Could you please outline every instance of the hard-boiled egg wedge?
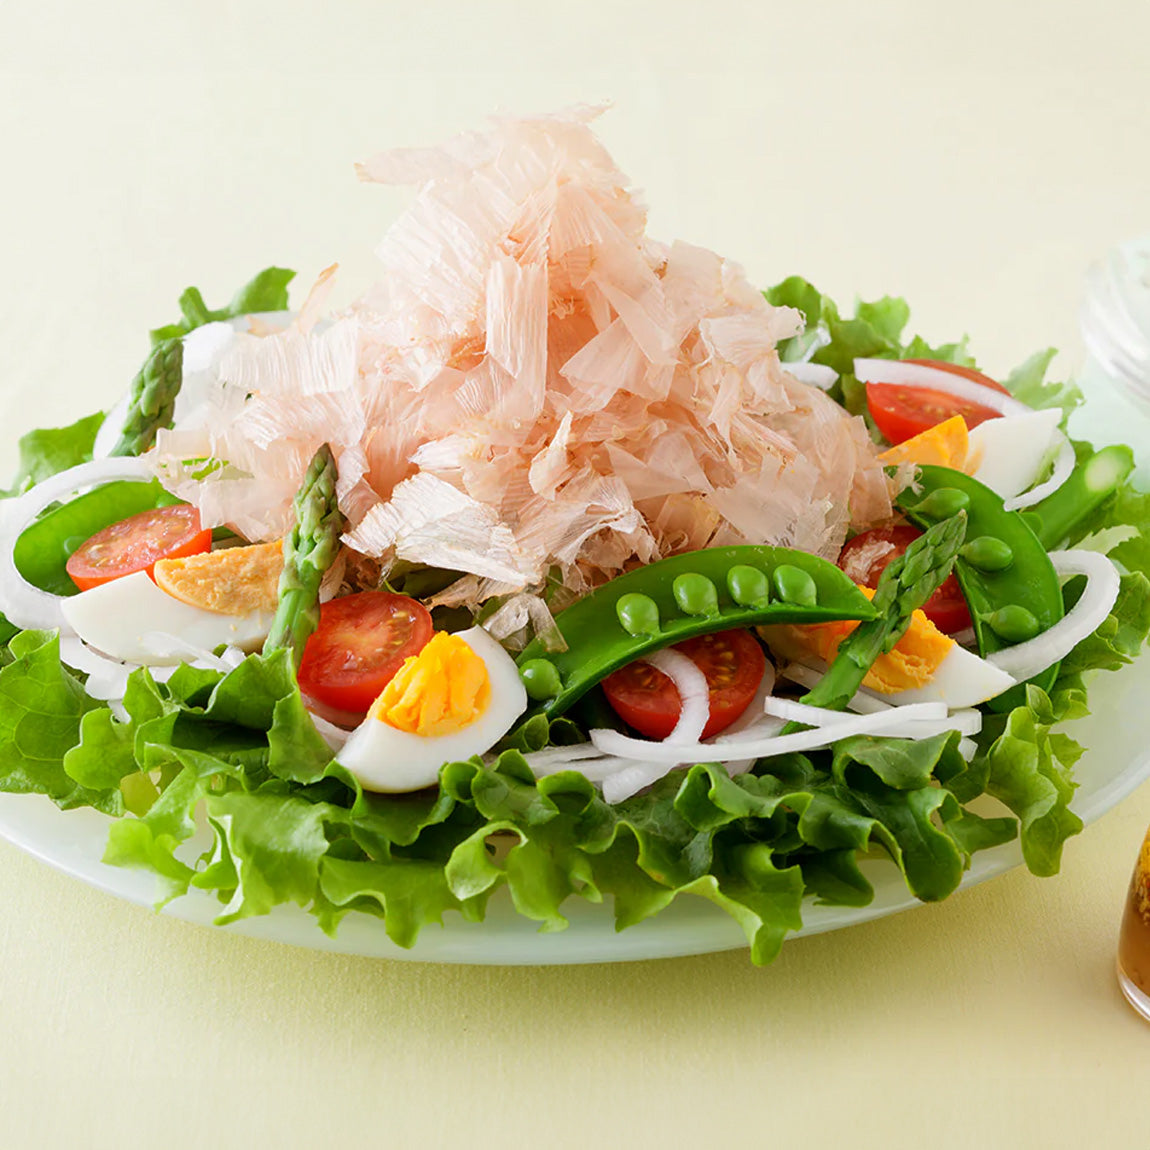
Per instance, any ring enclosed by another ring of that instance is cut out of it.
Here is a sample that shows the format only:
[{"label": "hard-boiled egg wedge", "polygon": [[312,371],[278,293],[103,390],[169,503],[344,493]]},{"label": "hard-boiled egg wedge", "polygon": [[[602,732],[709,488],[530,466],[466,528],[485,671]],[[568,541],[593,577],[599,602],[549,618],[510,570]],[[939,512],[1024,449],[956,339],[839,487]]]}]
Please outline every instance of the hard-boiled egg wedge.
[{"label": "hard-boiled egg wedge", "polygon": [[338,756],[338,761],[352,773],[366,789],[388,793],[401,793],[435,785],[441,766],[489,751],[510,729],[527,708],[527,696],[514,661],[482,627],[455,634],[437,633],[419,655],[409,658],[372,707],[367,719],[355,730]]},{"label": "hard-boiled egg wedge", "polygon": [[275,608],[251,610],[240,614],[225,614],[181,601],[158,587],[145,572],[139,572],[88,590],[62,603],[64,617],[83,641],[115,659],[151,666],[171,666],[187,660],[189,649],[212,651],[221,646],[234,646],[251,651],[263,642],[274,618]]},{"label": "hard-boiled egg wedge", "polygon": [[[1013,678],[961,646],[937,629],[922,611],[915,611],[909,629],[891,651],[878,657],[863,681],[863,686],[880,693],[894,704],[941,701],[953,710],[972,706],[994,697],[1015,684]],[[827,664],[832,662],[841,641],[859,624],[849,621],[812,625],[783,625],[759,629],[769,646],[778,654],[800,663],[810,663],[812,659]],[[874,595],[868,588],[861,588],[864,594]]]},{"label": "hard-boiled egg wedge", "polygon": [[244,615],[259,611],[275,611],[278,601],[279,582],[284,564],[282,540],[264,544],[236,547],[180,558],[159,560],[154,567],[155,583],[171,596],[189,605],[219,614]]},{"label": "hard-boiled egg wedge", "polygon": [[986,420],[970,431],[967,472],[1005,499],[1009,499],[1032,487],[1039,479],[1058,444],[1057,434],[1061,415],[1060,409],[1048,409]]},{"label": "hard-boiled egg wedge", "polygon": [[879,455],[879,461],[888,464],[902,464],[906,463],[938,465],[963,470],[969,451],[969,435],[966,423],[962,416],[956,415],[890,448]]}]

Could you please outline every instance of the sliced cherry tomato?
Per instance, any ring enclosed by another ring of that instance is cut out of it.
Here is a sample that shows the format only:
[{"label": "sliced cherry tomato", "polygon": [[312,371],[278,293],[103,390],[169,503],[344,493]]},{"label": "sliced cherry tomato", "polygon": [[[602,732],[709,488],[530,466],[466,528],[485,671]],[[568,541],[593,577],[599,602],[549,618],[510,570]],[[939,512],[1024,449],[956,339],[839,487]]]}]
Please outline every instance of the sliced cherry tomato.
[{"label": "sliced cherry tomato", "polygon": [[[838,565],[853,581],[873,589],[877,586],[881,573],[892,560],[903,553],[911,543],[922,534],[917,528],[906,524],[861,532],[847,543],[840,553]],[[938,629],[948,634],[954,634],[973,626],[968,607],[956,577],[952,574],[925,604],[923,611]]]},{"label": "sliced cherry tomato", "polygon": [[210,551],[213,532],[202,528],[198,510],[190,505],[179,504],[144,511],[107,527],[90,538],[75,551],[66,564],[67,573],[80,590],[84,591],[140,571],[146,571],[151,577],[156,563],[163,559],[181,558]]},{"label": "sliced cherry tomato", "polygon": [[319,625],[306,644],[298,676],[302,692],[326,706],[350,713],[365,714],[408,657],[418,654],[434,635],[431,615],[421,603],[406,596],[383,592],[365,592],[333,600],[321,606]]},{"label": "sliced cherry tomato", "polygon": [[[931,388],[889,383],[867,383],[866,390],[868,409],[878,429],[891,444],[898,444],[956,415],[961,415],[970,429],[990,419],[1000,417],[1001,413],[986,405]],[[997,392],[1009,394],[1005,388],[976,370],[940,361],[914,359],[905,361],[937,369],[969,379]]]},{"label": "sliced cherry tomato", "polygon": [[[765,671],[766,662],[763,650],[752,634],[744,630],[732,630],[686,640],[672,648],[690,658],[705,675],[710,690],[710,717],[702,733],[704,738],[717,734],[732,724],[745,711],[758,689]],[[603,679],[602,687],[610,705],[627,724],[651,739],[665,739],[678,723],[681,707],[680,696],[670,678],[649,664],[635,661]]]}]

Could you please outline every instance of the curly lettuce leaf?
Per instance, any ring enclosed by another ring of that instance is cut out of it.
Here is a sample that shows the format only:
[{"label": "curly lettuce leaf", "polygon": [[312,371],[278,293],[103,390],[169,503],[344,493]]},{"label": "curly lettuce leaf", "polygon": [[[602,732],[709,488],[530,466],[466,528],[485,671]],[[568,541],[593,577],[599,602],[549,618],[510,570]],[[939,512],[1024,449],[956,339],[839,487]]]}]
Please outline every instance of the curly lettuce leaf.
[{"label": "curly lettuce leaf", "polygon": [[68,774],[63,763],[67,754],[80,743],[85,716],[100,705],[88,697],[80,682],[60,663],[59,638],[55,633],[29,631],[17,633],[8,646],[11,661],[0,670],[0,790],[11,793],[45,794],[64,810],[89,805],[113,815],[124,811],[118,788],[85,786]]},{"label": "curly lettuce leaf", "polygon": [[1017,367],[1002,381],[1003,385],[1020,401],[1035,409],[1058,408],[1063,412],[1063,424],[1071,412],[1083,402],[1083,395],[1077,385],[1071,382],[1049,382],[1046,377],[1051,364],[1057,353],[1056,349],[1048,348],[1035,353]]},{"label": "curly lettuce leaf", "polygon": [[105,419],[104,413],[99,412],[83,418],[66,427],[38,429],[25,434],[19,441],[19,463],[11,494],[18,494],[60,472],[90,461],[98,433]]},{"label": "curly lettuce leaf", "polygon": [[853,367],[855,358],[928,358],[974,367],[975,362],[967,347],[967,339],[940,345],[932,345],[918,335],[905,341],[904,333],[911,311],[904,298],[887,296],[875,301],[857,301],[853,317],[844,316],[835,302],[801,277],[793,276],[764,291],[764,295],[773,305],[794,307],[804,313],[806,328],[802,334],[779,344],[780,357],[783,361],[802,359],[809,354],[811,362],[831,367],[840,377],[830,394],[853,414],[869,419],[866,407],[865,388],[854,374]]},{"label": "curly lettuce leaf", "polygon": [[287,310],[288,306],[288,285],[295,275],[294,271],[270,266],[260,272],[237,291],[229,303],[220,309],[208,308],[199,289],[191,286],[183,292],[179,300],[182,317],[180,322],[152,330],[151,337],[153,346],[165,340],[184,336],[193,330],[208,323],[226,320],[249,314]]},{"label": "curly lettuce leaf", "polygon": [[977,763],[986,773],[986,792],[999,800],[1019,818],[1019,836],[1025,862],[1032,873],[1045,877],[1058,873],[1065,841],[1082,830],[1083,822],[1069,807],[1076,788],[1071,771],[1083,748],[1065,733],[1051,730],[1061,718],[1051,697],[1033,684],[1026,685],[1025,703],[1004,715],[989,717],[979,740],[982,749]]},{"label": "curly lettuce leaf", "polygon": [[[282,902],[307,906],[329,932],[353,911],[382,918],[390,938],[407,947],[449,911],[478,922],[495,892],[505,886],[517,911],[550,932],[567,926],[564,906],[572,897],[594,902],[612,899],[618,929],[640,922],[684,895],[707,898],[740,923],[756,962],[769,962],[800,923],[804,895],[861,906],[873,895],[857,864],[858,852],[881,847],[902,870],[911,889],[922,899],[943,898],[957,886],[973,851],[1008,839],[1015,823],[974,817],[942,784],[964,770],[955,735],[922,741],[859,739],[845,742],[821,762],[794,755],[734,779],[713,763],[674,771],[645,794],[611,807],[584,777],[572,771],[536,780],[518,750],[508,750],[490,765],[476,760],[444,766],[438,790],[403,796],[370,795],[336,763],[302,781],[266,771],[213,745],[221,715],[274,729],[293,694],[274,659],[226,676],[184,673],[162,688],[143,673],[134,678],[127,724],[97,710],[73,766],[85,762],[92,781],[111,787],[138,767],[168,772],[170,780],[149,811],[113,825],[106,861],[157,872],[164,902],[193,888],[215,892],[225,904],[220,923],[265,913]],[[202,806],[215,842],[197,861],[185,853]]]},{"label": "curly lettuce leaf", "polygon": [[1096,669],[1116,670],[1131,663],[1142,651],[1150,634],[1150,580],[1140,572],[1121,576],[1118,597],[1108,617],[1095,633],[1081,641],[1061,664],[1061,675],[1080,675]]}]

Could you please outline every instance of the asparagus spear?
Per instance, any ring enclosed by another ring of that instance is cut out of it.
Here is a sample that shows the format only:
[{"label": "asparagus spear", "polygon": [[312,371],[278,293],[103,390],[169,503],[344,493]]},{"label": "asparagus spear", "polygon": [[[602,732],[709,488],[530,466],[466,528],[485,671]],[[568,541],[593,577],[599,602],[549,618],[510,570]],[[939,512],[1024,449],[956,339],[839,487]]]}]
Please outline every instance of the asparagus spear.
[{"label": "asparagus spear", "polygon": [[133,381],[130,393],[130,405],[120,437],[110,454],[114,456],[139,456],[154,446],[158,430],[171,426],[177,397],[183,381],[183,346],[180,338],[162,340],[155,346]]},{"label": "asparagus spear", "polygon": [[239,290],[227,306],[214,310],[208,308],[199,290],[191,286],[179,297],[183,321],[151,332],[153,349],[131,386],[131,404],[120,438],[111,454],[118,456],[141,455],[153,446],[158,430],[172,426],[175,403],[183,382],[183,336],[207,323],[229,319],[252,312],[283,310],[287,308],[287,285],[294,275],[292,271],[272,267],[265,269]]},{"label": "asparagus spear", "polygon": [[[827,673],[801,701],[810,705],[839,710],[845,708],[879,655],[890,651],[909,628],[913,611],[922,607],[949,575],[966,534],[967,518],[964,510],[937,523],[911,544],[903,554],[890,562],[881,574],[872,602],[878,613],[875,619],[861,623],[840,645],[836,656]],[[803,729],[793,723],[789,729]]]},{"label": "asparagus spear", "polygon": [[323,577],[338,555],[345,520],[339,509],[336,495],[337,467],[330,445],[325,444],[316,452],[294,501],[296,525],[284,538],[284,567],[279,586],[279,607],[264,647],[264,655],[280,649],[291,650],[297,669],[302,658],[305,644],[318,625],[320,588]]}]

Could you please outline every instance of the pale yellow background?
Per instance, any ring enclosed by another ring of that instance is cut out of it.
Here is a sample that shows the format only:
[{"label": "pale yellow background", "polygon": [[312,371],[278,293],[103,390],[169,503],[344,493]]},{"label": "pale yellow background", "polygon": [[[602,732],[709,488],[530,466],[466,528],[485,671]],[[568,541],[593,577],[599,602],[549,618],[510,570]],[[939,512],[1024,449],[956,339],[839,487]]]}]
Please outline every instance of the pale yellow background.
[{"label": "pale yellow background", "polygon": [[[1075,316],[1085,266],[1118,239],[1150,231],[1150,7],[1143,0],[1034,4],[967,2],[535,3],[36,3],[0,0],[0,461],[7,471],[20,430],[70,419],[118,397],[141,359],[147,327],[171,320],[179,290],[194,281],[213,302],[267,262],[298,267],[304,281],[336,258],[346,266],[345,296],[368,281],[372,248],[404,196],[355,182],[351,162],[386,146],[434,142],[495,110],[529,111],[613,98],[601,133],[650,200],[652,233],[689,239],[740,258],[763,284],[799,270],[838,295],[905,293],[928,337],[970,332],[984,365],[999,372],[1046,343],[1062,346],[1067,371],[1081,359]],[[1043,882],[1017,872],[946,904],[788,946],[774,968],[754,971],[743,953],[639,965],[562,969],[454,969],[328,957],[184,926],[117,902],[0,845],[0,1147],[401,1146],[1138,1146],[1150,1144],[1150,1029],[1122,1005],[1111,962],[1122,894],[1150,806],[1145,788],[1070,845],[1061,877]]]}]

